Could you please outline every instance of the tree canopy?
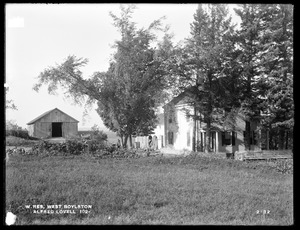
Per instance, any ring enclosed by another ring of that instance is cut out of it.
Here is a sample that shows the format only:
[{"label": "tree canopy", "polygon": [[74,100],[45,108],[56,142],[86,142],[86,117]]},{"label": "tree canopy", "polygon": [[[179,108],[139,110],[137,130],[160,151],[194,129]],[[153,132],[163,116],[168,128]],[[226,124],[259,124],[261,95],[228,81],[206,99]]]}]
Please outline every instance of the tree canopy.
[{"label": "tree canopy", "polygon": [[[246,121],[256,120],[262,124],[280,135],[283,141],[284,131],[293,129],[294,121],[293,84],[293,6],[282,4],[241,4],[235,9],[235,13],[240,17],[241,23],[239,27],[234,27],[226,4],[199,4],[194,16],[194,20],[191,24],[191,34],[183,44],[172,45],[172,36],[168,31],[168,26],[164,27],[161,18],[154,21],[146,28],[138,28],[132,20],[132,15],[136,7],[132,5],[120,5],[121,12],[120,16],[110,13],[114,25],[120,33],[121,38],[114,43],[115,52],[106,72],[96,72],[89,78],[84,78],[80,69],[88,63],[87,59],[70,56],[61,64],[45,69],[38,77],[38,82],[33,88],[38,91],[42,85],[48,85],[48,93],[54,93],[59,87],[63,88],[66,96],[70,97],[77,103],[87,106],[96,104],[98,113],[107,127],[112,131],[117,132],[125,146],[132,135],[149,135],[156,126],[156,108],[165,102],[169,92],[175,95],[180,93],[187,89],[192,89],[194,97],[191,102],[197,111],[193,114],[194,120],[199,119],[206,123],[206,151],[210,151],[210,139],[211,123],[221,121],[234,120],[239,113],[243,113]],[[246,144],[250,144],[250,125],[246,122]],[[160,30],[164,35],[162,41],[158,41],[156,34]],[[219,115],[222,110],[226,111],[225,115],[221,120]],[[201,112],[202,116],[197,116]]]},{"label": "tree canopy", "polygon": [[[107,72],[103,73],[96,73],[90,78],[84,79],[80,70],[81,67],[87,64],[87,59],[70,56],[61,64],[44,70],[38,77],[38,82],[33,89],[38,90],[42,85],[47,84],[49,93],[55,92],[59,86],[63,87],[66,95],[74,99],[75,103],[89,105],[97,103],[97,111],[106,126],[111,130],[117,132],[122,139],[124,146],[126,146],[128,138],[132,135],[148,135],[156,126],[156,117],[155,110],[157,106],[162,100],[163,91],[167,83],[164,77],[166,72],[163,68],[163,64],[167,57],[166,52],[166,37],[170,37],[167,33],[167,28],[163,28],[162,22],[163,18],[156,20],[150,24],[148,28],[136,28],[135,23],[131,21],[131,16],[135,8],[133,4],[125,7],[121,4],[121,16],[119,17],[110,12],[115,26],[121,34],[121,40],[115,42],[116,53],[114,55]],[[165,38],[157,48],[152,46],[156,41],[156,37],[155,32],[159,30],[166,33]]]}]

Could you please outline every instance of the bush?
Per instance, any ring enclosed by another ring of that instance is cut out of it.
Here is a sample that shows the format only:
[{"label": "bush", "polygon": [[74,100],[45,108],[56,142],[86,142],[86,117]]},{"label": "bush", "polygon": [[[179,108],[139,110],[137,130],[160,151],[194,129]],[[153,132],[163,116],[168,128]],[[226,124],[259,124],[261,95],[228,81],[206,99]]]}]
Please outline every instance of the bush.
[{"label": "bush", "polygon": [[90,150],[89,148],[90,153],[95,153],[101,151],[101,150],[105,150],[107,146],[106,145],[104,142],[104,141],[91,140],[90,142],[89,140]]},{"label": "bush", "polygon": [[6,130],[6,136],[12,136],[19,137],[25,139],[30,139],[30,137],[27,130],[25,129],[14,129],[10,130]]},{"label": "bush", "polygon": [[31,151],[25,154],[44,155],[52,156],[59,155],[65,155],[63,156],[72,155],[78,155],[82,154],[86,152],[89,145],[89,152],[93,157],[102,158],[134,158],[139,157],[135,150],[122,149],[118,149],[113,145],[108,145],[103,141],[99,141],[101,142],[95,140],[87,141],[79,139],[68,140],[64,143],[53,143],[46,141],[41,141],[33,146]]},{"label": "bush", "polygon": [[290,160],[277,160],[275,164],[276,164],[276,170],[284,174],[292,174],[293,172],[293,160],[289,159]]},{"label": "bush", "polygon": [[45,154],[53,156],[54,155],[78,155],[84,152],[86,148],[86,144],[84,142],[75,140],[68,140],[64,143],[53,143],[45,141],[42,141],[32,147],[32,153],[35,154]]},{"label": "bush", "polygon": [[29,135],[27,130],[22,128],[23,127],[18,126],[14,121],[7,121],[6,124],[6,136],[13,136],[22,138],[27,139],[29,139]]}]

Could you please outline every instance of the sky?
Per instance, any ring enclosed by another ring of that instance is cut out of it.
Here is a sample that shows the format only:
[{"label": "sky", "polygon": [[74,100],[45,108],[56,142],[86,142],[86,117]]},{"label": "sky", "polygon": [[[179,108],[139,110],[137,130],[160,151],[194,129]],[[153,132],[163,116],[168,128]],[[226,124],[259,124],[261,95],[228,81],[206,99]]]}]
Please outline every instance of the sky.
[{"label": "sky", "polygon": [[[46,111],[57,108],[65,112],[79,121],[79,130],[89,129],[96,123],[102,130],[107,131],[95,109],[96,106],[89,111],[88,115],[83,116],[84,108],[74,104],[71,99],[66,99],[60,90],[57,95],[49,95],[45,85],[37,92],[32,89],[34,84],[38,81],[37,76],[46,68],[61,63],[70,55],[86,58],[90,61],[82,70],[84,77],[88,77],[97,71],[106,71],[109,66],[109,61],[115,50],[111,47],[117,39],[121,39],[117,28],[112,25],[113,21],[109,13],[110,11],[119,16],[120,11],[119,4],[5,4],[5,87],[10,87],[6,98],[13,101],[18,110],[6,109],[6,121],[11,120],[26,129],[26,124]],[[147,27],[155,20],[165,15],[164,24],[170,24],[170,30],[174,35],[173,41],[175,45],[190,35],[190,25],[193,21],[193,16],[197,8],[197,4],[136,4],[137,8],[134,12],[132,20],[136,22],[138,28]],[[230,5],[231,10],[235,5]]]}]

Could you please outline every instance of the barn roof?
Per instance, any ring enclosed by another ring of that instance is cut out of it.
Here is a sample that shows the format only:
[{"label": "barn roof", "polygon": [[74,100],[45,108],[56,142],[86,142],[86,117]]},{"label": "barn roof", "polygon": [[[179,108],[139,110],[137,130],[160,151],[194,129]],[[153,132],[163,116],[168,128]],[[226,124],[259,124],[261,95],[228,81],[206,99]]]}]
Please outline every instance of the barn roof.
[{"label": "barn roof", "polygon": [[53,109],[48,111],[42,114],[26,124],[29,125],[30,125],[34,123],[42,118],[55,110],[57,110],[64,114],[73,119],[77,122],[80,122],[69,115],[65,113],[57,108],[55,108]]}]

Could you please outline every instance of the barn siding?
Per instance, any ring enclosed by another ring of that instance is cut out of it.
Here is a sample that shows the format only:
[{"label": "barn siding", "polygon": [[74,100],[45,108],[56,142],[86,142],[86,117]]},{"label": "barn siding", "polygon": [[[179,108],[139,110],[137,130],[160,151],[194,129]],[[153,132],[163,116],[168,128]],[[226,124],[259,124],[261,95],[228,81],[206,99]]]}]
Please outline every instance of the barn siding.
[{"label": "barn siding", "polygon": [[57,122],[61,122],[62,124],[62,137],[68,138],[71,137],[75,137],[78,133],[78,121],[66,114],[57,109],[54,109],[54,110],[43,116],[32,122],[35,122],[29,125],[28,124],[29,134],[30,135],[39,138],[51,138],[52,136],[52,123]]},{"label": "barn siding", "polygon": [[[40,138],[51,138],[52,136],[52,122],[36,122],[34,125],[34,134],[33,136]],[[62,125],[62,137],[68,138],[71,137],[75,137],[78,133],[78,128],[77,123],[74,122],[70,123],[72,122],[65,123],[67,122],[63,122]]]},{"label": "barn siding", "polygon": [[64,122],[62,125],[62,133],[63,137],[67,138],[76,136],[78,133],[78,128],[77,123],[71,122],[73,123],[69,122]]},{"label": "barn siding", "polygon": [[50,138],[52,135],[52,127],[51,122],[36,122],[34,125],[34,131],[35,137],[42,138]]},{"label": "barn siding", "polygon": [[57,110],[55,110],[51,112],[40,119],[39,122],[77,122],[77,121],[73,119],[69,116]]}]

